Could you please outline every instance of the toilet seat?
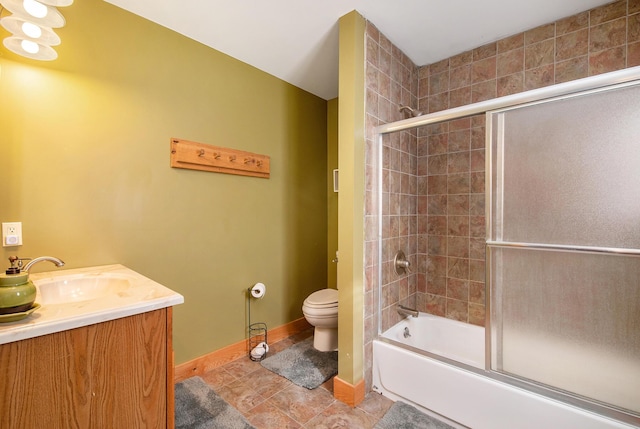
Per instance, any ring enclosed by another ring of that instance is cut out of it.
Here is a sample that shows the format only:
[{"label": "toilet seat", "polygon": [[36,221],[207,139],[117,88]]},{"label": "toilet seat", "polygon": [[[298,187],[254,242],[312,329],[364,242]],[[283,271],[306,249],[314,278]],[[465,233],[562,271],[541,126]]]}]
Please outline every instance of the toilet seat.
[{"label": "toilet seat", "polygon": [[303,306],[312,309],[330,309],[338,307],[338,291],[334,289],[322,289],[315,292],[308,296],[303,303]]},{"label": "toilet seat", "polygon": [[303,315],[318,318],[337,318],[338,312],[338,306],[333,307],[319,308],[303,306]]}]

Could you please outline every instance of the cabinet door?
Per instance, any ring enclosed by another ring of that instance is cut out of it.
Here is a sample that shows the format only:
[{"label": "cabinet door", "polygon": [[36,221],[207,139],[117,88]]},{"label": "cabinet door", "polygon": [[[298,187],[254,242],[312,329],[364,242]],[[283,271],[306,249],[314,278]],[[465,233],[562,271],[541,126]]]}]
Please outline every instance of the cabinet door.
[{"label": "cabinet door", "polygon": [[0,428],[160,428],[167,427],[167,309],[162,309],[146,313],[44,336],[6,344],[0,346],[0,372],[2,379],[0,386]]}]

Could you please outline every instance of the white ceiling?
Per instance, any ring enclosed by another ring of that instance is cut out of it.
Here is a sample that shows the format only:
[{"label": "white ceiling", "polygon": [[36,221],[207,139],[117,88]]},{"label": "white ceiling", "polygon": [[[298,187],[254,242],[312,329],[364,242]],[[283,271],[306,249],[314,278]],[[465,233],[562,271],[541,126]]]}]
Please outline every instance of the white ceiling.
[{"label": "white ceiling", "polygon": [[372,23],[419,66],[429,64],[516,33],[607,3],[612,0],[270,0],[266,1],[208,0],[105,0],[220,51],[325,99],[336,98],[338,91],[338,18],[355,9]]}]

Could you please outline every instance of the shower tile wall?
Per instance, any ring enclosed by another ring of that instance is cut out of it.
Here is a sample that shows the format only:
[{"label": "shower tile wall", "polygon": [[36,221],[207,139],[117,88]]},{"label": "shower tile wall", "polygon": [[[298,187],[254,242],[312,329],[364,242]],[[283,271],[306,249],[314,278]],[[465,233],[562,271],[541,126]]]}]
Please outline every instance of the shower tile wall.
[{"label": "shower tile wall", "polygon": [[[640,65],[640,0],[622,0],[520,33],[420,68],[418,109],[430,113],[615,70]],[[484,215],[484,142],[485,138],[484,115],[421,128],[418,132],[418,241],[419,273],[417,287],[418,308],[423,311],[478,325],[484,325],[485,316],[484,253],[485,220]]]},{"label": "shower tile wall", "polygon": [[[374,126],[404,118],[397,109],[401,103],[429,113],[597,74],[640,65],[640,0],[621,0],[517,34],[435,63],[418,68],[369,22],[366,31],[366,123],[367,161],[365,270],[365,377],[367,389],[371,388],[372,341],[377,329],[376,224]],[[385,179],[392,179],[384,188],[383,238],[395,246],[407,246],[414,269],[414,275],[397,278],[391,271],[392,249],[383,254],[383,300],[382,329],[396,321],[392,305],[403,300],[416,305],[421,310],[480,325],[484,323],[484,114],[476,117],[422,128],[417,131],[385,137]],[[415,211],[400,215],[400,201],[415,201]],[[414,180],[417,193],[412,191]]]},{"label": "shower tile wall", "polygon": [[483,115],[424,127],[418,130],[418,273],[425,273],[418,276],[417,295],[418,310],[425,312],[478,325],[484,325],[485,271],[484,249],[485,245],[484,176],[485,165],[484,156],[485,132]]},{"label": "shower tile wall", "polygon": [[429,113],[594,75],[640,65],[640,0],[621,0],[514,35],[420,68],[419,97],[419,109]]},{"label": "shower tile wall", "polygon": [[[372,340],[376,334],[378,321],[377,306],[378,295],[377,232],[378,227],[376,194],[377,164],[374,136],[374,126],[407,118],[399,110],[400,105],[417,107],[418,68],[372,24],[367,21],[366,32],[366,151],[365,278],[365,377],[367,389],[371,387]],[[386,136],[383,143],[383,208],[382,227],[383,241],[381,298],[383,307],[382,318],[383,326],[389,326],[400,320],[398,314],[393,311],[398,301],[411,306],[416,306],[416,274],[397,276],[392,268],[392,261],[396,250],[403,250],[415,268],[416,264],[417,196],[417,132],[413,130]]]}]

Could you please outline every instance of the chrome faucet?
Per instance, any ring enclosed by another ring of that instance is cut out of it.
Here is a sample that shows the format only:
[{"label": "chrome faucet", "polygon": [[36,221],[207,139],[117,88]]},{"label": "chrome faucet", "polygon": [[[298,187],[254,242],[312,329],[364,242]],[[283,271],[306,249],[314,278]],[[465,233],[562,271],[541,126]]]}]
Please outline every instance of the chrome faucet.
[{"label": "chrome faucet", "polygon": [[51,262],[57,266],[55,267],[61,267],[65,265],[64,261],[61,260],[57,258],[49,256],[42,256],[33,259],[28,262],[22,269],[21,267],[21,271],[28,272],[31,267],[37,263],[44,261],[48,261]]},{"label": "chrome faucet", "polygon": [[397,307],[397,311],[400,315],[405,316],[419,317],[419,313],[417,310],[406,307],[402,305],[398,305]]}]

